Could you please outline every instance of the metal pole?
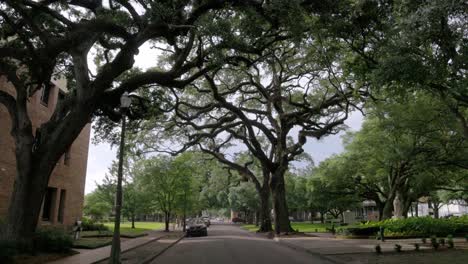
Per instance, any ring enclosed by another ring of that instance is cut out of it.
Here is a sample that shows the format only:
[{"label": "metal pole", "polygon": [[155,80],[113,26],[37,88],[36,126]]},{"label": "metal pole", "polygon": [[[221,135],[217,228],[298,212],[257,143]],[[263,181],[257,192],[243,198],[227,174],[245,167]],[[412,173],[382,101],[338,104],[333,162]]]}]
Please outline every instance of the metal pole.
[{"label": "metal pole", "polygon": [[183,232],[187,231],[186,230],[186,214],[187,200],[187,196],[186,198],[187,194],[187,190],[184,190],[184,202],[183,217]]},{"label": "metal pole", "polygon": [[120,235],[120,221],[121,217],[122,197],[122,193],[123,163],[124,155],[125,139],[126,121],[125,110],[126,109],[122,108],[122,125],[121,138],[119,150],[119,159],[118,168],[116,198],[116,204],[115,213],[116,211],[115,220],[114,231],[111,250],[111,254],[109,260],[110,264],[121,264],[120,252],[121,254]]}]

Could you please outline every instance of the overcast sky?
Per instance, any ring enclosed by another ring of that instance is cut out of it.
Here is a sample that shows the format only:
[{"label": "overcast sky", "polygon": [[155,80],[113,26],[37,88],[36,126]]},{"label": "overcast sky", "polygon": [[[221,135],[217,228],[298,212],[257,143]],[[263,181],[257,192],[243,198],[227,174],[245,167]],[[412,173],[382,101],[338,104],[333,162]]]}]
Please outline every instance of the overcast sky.
[{"label": "overcast sky", "polygon": [[[99,144],[95,145],[90,143],[89,149],[85,193],[91,193],[96,187],[96,183],[101,183],[108,169],[111,164],[112,160],[116,159],[116,148],[111,149],[110,144]],[[318,141],[309,138],[304,148],[307,153],[311,155],[314,161],[315,165],[334,154],[342,152],[343,148],[341,137],[343,133],[340,134],[328,136]],[[155,66],[157,62],[157,58],[160,52],[156,49],[151,49],[148,45],[144,45],[140,50],[139,54],[135,60],[135,65],[144,69]],[[352,131],[360,130],[363,118],[360,112],[353,112],[345,123]],[[88,62],[90,66],[91,70],[95,70],[91,59],[89,59]]]},{"label": "overcast sky", "polygon": [[[96,187],[96,183],[100,183],[111,164],[112,160],[116,159],[116,151],[114,147],[112,150],[109,144],[102,144],[94,145],[90,142],[85,192],[86,193],[93,191]],[[307,153],[311,155],[316,165],[332,155],[343,151],[343,147],[341,137],[342,133],[339,134],[328,136],[318,141],[317,140],[309,139],[304,148]],[[348,125],[350,130],[356,131],[360,129],[362,122],[362,115],[358,112],[353,112],[345,123]]]}]

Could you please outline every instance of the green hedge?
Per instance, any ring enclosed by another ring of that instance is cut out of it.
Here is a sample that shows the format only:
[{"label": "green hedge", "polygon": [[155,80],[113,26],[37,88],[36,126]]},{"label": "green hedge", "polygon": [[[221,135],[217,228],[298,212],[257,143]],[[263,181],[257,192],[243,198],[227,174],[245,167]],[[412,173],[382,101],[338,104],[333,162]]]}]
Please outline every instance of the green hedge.
[{"label": "green hedge", "polygon": [[73,244],[73,240],[71,236],[62,229],[49,228],[45,229],[41,229],[37,230],[35,236],[34,241],[34,245],[35,249],[44,252],[66,252],[70,250]]},{"label": "green hedge", "polygon": [[362,236],[366,237],[373,236],[377,234],[380,228],[375,226],[348,226],[344,227],[338,227],[335,232],[339,235],[350,236]]},{"label": "green hedge", "polygon": [[341,227],[337,228],[337,233],[343,235],[369,236],[376,235],[382,226],[385,230],[384,236],[389,237],[420,237],[424,236],[426,237],[433,236],[444,237],[448,235],[462,235],[468,233],[468,216],[464,216],[462,217],[456,217],[439,219],[435,219],[431,217],[416,217],[404,219],[391,219],[378,222],[368,222],[364,224],[346,227]]},{"label": "green hedge", "polygon": [[11,263],[15,255],[22,254],[36,254],[39,252],[64,253],[69,251],[72,247],[73,241],[70,235],[62,229],[56,228],[41,228],[36,231],[32,240],[28,241],[24,241],[0,240],[0,263]]},{"label": "green hedge", "polygon": [[103,224],[95,221],[88,218],[85,218],[83,217],[81,226],[83,231],[109,231],[109,228]]}]

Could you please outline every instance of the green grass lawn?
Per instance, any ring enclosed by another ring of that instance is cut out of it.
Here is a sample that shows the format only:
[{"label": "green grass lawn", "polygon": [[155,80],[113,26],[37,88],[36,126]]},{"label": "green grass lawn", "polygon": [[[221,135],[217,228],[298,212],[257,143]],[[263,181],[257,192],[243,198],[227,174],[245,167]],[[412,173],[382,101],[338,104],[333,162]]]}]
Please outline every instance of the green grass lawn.
[{"label": "green grass lawn", "polygon": [[[327,232],[326,228],[331,228],[331,224],[317,224],[305,222],[295,222],[291,223],[293,229],[298,230],[301,232],[308,232],[306,233],[313,232]],[[243,228],[249,231],[254,232],[258,230],[258,227],[254,225],[242,225]]]},{"label": "green grass lawn", "polygon": [[74,241],[73,243],[73,247],[76,248],[93,249],[109,245],[112,243],[112,238],[111,236],[109,237],[82,237],[79,239]]},{"label": "green grass lawn", "polygon": [[[114,224],[113,222],[104,223],[111,231],[85,231],[81,232],[81,239],[74,241],[73,247],[77,248],[81,248],[92,249],[110,245],[112,241],[112,239]],[[146,235],[148,231],[153,230],[159,230],[164,228],[164,223],[158,222],[135,222],[135,227],[133,230],[131,227],[131,222],[122,222],[121,225],[121,237],[134,238]]]},{"label": "green grass lawn", "polygon": [[[160,222],[135,222],[135,227],[133,230],[131,227],[131,222],[125,222],[121,223],[121,233],[124,237],[125,235],[132,236],[144,234],[148,231],[153,230],[159,230],[164,229],[164,223]],[[114,223],[112,222],[104,223],[104,225],[108,227],[112,231],[114,227]]]},{"label": "green grass lawn", "polygon": [[[153,230],[162,230],[164,227],[164,223],[156,222],[135,222],[135,227],[133,230],[131,227],[131,223],[127,222],[123,222],[125,223],[121,223],[121,236],[124,237],[133,238],[142,236],[146,235],[148,231]],[[112,236],[114,227],[114,222],[108,222],[103,224],[108,227],[110,231],[85,231],[81,232],[81,237],[85,238],[88,237],[108,237]]]}]

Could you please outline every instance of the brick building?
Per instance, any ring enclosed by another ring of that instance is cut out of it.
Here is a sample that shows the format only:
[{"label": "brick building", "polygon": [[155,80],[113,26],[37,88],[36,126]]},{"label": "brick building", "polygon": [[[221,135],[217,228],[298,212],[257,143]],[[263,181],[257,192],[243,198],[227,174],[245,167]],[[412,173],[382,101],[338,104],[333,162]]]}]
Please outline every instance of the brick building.
[{"label": "brick building", "polygon": [[[49,180],[49,185],[43,203],[39,221],[40,225],[58,225],[69,226],[74,224],[76,220],[81,219],[84,194],[90,131],[90,125],[88,124],[81,133],[69,149],[58,162]],[[5,107],[0,103],[0,215],[0,219],[5,218],[7,213],[16,173],[16,168],[14,139],[10,134],[11,123],[9,115]],[[51,81],[53,85],[50,89],[43,89],[35,93],[30,99],[28,106],[29,115],[33,125],[33,129],[37,128],[40,124],[48,120],[56,106],[58,101],[67,93],[66,81],[60,79]],[[15,93],[14,89],[4,76],[0,76],[0,89],[14,95]]]}]

